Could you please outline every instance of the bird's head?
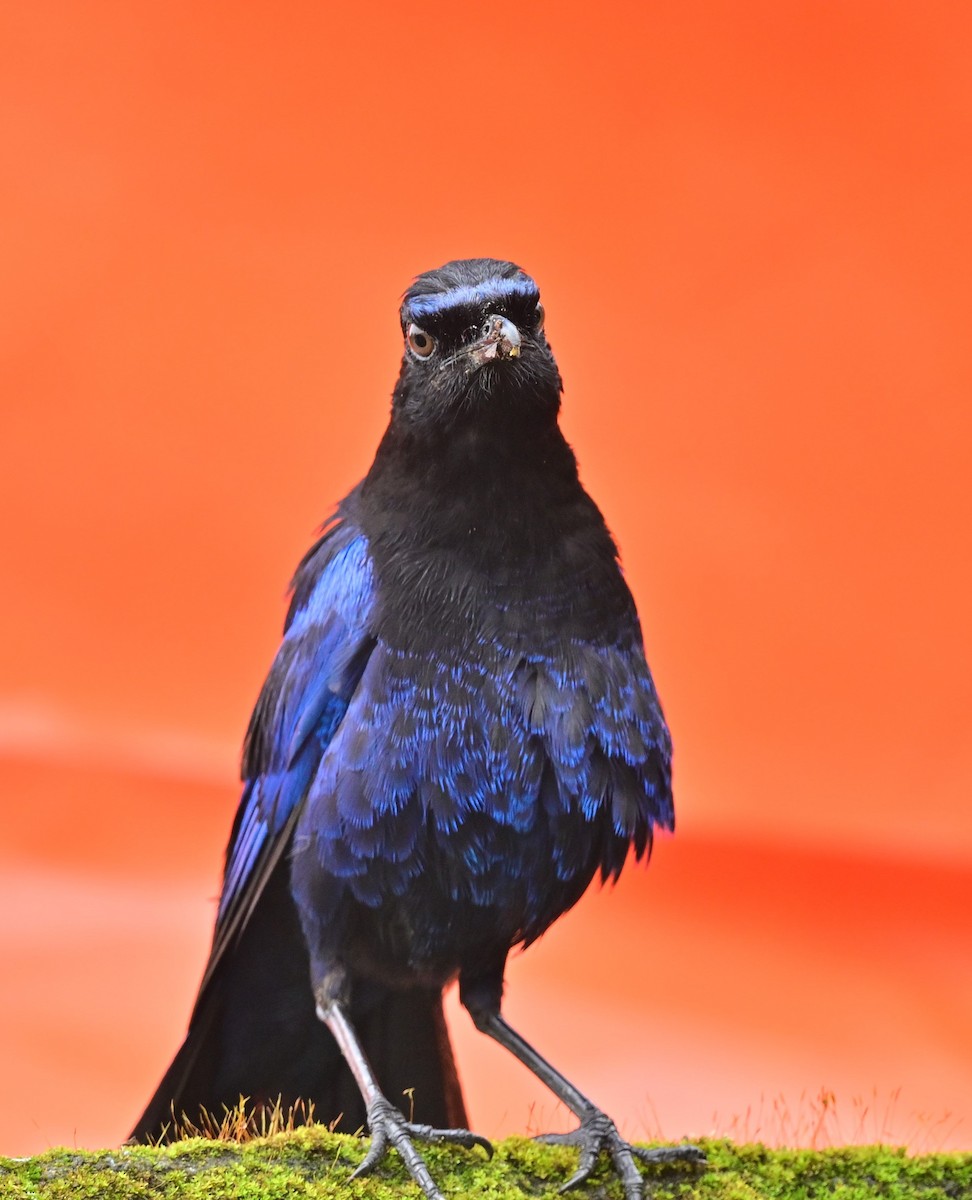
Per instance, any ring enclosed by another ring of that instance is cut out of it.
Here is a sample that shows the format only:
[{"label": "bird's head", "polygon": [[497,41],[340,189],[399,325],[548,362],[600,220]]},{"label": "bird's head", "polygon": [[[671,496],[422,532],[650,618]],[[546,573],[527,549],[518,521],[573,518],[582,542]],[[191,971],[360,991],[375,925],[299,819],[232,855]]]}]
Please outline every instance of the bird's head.
[{"label": "bird's head", "polygon": [[405,345],[400,375],[394,394],[394,413],[411,423],[445,425],[467,418],[480,421],[488,412],[523,420],[531,415],[555,421],[562,382],[544,333],[544,311],[535,281],[513,263],[489,259],[456,260],[419,276],[404,295],[400,316]]}]

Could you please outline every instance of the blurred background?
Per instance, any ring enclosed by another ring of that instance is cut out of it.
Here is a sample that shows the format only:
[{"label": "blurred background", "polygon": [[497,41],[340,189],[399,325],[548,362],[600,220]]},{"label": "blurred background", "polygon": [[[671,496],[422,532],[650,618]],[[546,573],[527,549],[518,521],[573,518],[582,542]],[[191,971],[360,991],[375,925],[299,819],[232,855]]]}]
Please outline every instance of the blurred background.
[{"label": "blurred background", "polygon": [[[508,971],[508,1016],[635,1137],[727,1132],[774,1141],[892,1140],[919,1149],[972,1147],[972,650],[970,269],[972,265],[972,15],[966,5],[857,0],[843,5],[755,2],[474,5],[31,2],[0,15],[0,564],[0,1154],[116,1143],[125,1136],[181,1039],[207,951],[245,724],[280,635],[288,578],[319,524],[366,469],[384,425],[400,352],[396,305],[413,275],[455,256],[511,256],[539,280],[566,389],[563,421],[589,486],[618,538],[676,744],[678,836],[659,841],[649,871],[630,869],[614,891],[595,891]],[[450,998],[450,1015],[474,1127],[491,1136],[566,1123],[549,1096],[469,1022]]]}]

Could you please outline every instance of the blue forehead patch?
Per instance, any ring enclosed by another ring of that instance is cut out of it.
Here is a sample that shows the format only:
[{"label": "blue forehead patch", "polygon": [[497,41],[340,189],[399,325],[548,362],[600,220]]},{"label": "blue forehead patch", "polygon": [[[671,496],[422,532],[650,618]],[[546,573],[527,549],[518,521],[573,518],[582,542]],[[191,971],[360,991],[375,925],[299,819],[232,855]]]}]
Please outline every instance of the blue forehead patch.
[{"label": "blue forehead patch", "polygon": [[414,296],[403,305],[403,311],[417,322],[453,309],[465,307],[484,309],[491,303],[504,301],[513,298],[522,298],[535,301],[539,301],[539,292],[534,282],[528,278],[512,279],[493,277],[475,285],[463,285],[454,287],[446,291],[432,294]]}]

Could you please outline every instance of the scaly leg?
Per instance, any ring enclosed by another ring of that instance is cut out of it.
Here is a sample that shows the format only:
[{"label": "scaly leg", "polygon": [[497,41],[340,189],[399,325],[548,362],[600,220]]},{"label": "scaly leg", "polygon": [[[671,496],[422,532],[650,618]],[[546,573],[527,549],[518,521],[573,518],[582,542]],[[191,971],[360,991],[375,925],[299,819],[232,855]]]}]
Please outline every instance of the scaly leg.
[{"label": "scaly leg", "polygon": [[492,1145],[483,1137],[463,1129],[437,1129],[430,1126],[410,1123],[383,1095],[355,1032],[340,1003],[333,1000],[324,1005],[318,1004],[317,1014],[333,1035],[353,1074],[366,1105],[368,1127],[372,1136],[372,1143],[364,1159],[352,1174],[351,1178],[368,1173],[380,1161],[391,1144],[397,1149],[409,1172],[429,1200],[445,1200],[429,1173],[426,1163],[413,1145],[412,1138],[434,1142],[451,1142],[467,1148],[479,1145],[492,1157]]},{"label": "scaly leg", "polygon": [[477,1027],[507,1049],[542,1081],[579,1118],[580,1126],[570,1133],[541,1135],[539,1141],[576,1146],[581,1150],[578,1170],[559,1190],[564,1192],[585,1181],[590,1175],[602,1150],[607,1151],[624,1188],[626,1200],[644,1200],[644,1181],[635,1164],[635,1157],[652,1164],[679,1162],[702,1165],[706,1161],[704,1153],[696,1147],[688,1145],[650,1150],[632,1145],[622,1139],[613,1120],[589,1100],[511,1027],[498,1011],[473,1011],[472,1015]]}]

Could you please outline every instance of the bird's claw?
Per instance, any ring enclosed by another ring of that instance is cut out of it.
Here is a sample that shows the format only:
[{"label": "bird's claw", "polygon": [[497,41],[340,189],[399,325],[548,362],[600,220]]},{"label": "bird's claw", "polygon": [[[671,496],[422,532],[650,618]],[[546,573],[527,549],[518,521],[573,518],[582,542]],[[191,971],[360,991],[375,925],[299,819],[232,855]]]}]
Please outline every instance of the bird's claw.
[{"label": "bird's claw", "polygon": [[573,1146],[581,1150],[577,1171],[560,1187],[559,1192],[567,1192],[587,1180],[591,1174],[602,1151],[608,1152],[624,1188],[625,1200],[643,1200],[645,1187],[643,1179],[635,1163],[636,1158],[654,1165],[681,1162],[702,1165],[706,1161],[704,1153],[696,1147],[688,1145],[650,1149],[634,1146],[622,1139],[615,1124],[605,1113],[596,1109],[583,1118],[577,1129],[568,1133],[539,1135],[535,1140],[546,1143]]},{"label": "bird's claw", "polygon": [[475,1146],[481,1146],[491,1158],[493,1154],[493,1147],[487,1139],[468,1130],[460,1129],[438,1129],[431,1126],[410,1123],[385,1097],[380,1097],[367,1106],[367,1121],[371,1137],[371,1144],[365,1157],[351,1175],[352,1179],[369,1173],[393,1145],[397,1150],[411,1176],[423,1191],[428,1200],[445,1200],[429,1173],[426,1163],[413,1144],[413,1139],[430,1142],[451,1143],[470,1149]]},{"label": "bird's claw", "polygon": [[703,1166],[708,1162],[705,1152],[698,1147],[687,1143],[675,1146],[651,1148],[631,1145],[630,1149],[640,1159],[649,1164],[658,1166],[672,1163],[690,1165]]}]

